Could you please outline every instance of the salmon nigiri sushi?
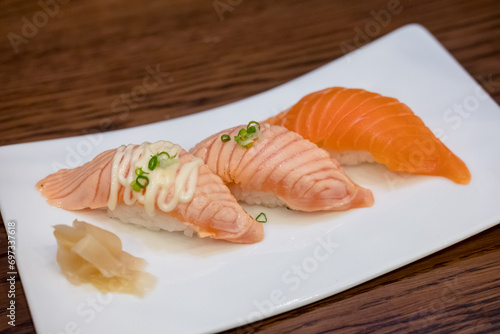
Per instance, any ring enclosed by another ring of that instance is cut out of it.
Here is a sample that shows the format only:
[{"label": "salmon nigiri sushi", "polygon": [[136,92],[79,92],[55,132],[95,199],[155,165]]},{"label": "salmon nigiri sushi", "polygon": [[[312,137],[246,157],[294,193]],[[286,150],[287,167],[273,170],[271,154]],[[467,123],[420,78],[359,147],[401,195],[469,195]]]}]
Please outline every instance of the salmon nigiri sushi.
[{"label": "salmon nigiri sushi", "polygon": [[358,162],[360,158],[365,161],[374,161],[384,164],[391,170],[426,175],[443,176],[459,184],[469,184],[471,175],[464,162],[450,151],[409,107],[395,99],[360,89],[333,87],[307,95],[288,110],[268,119],[264,122],[274,125],[280,125],[299,134],[331,152],[341,163]]},{"label": "salmon nigiri sushi", "polygon": [[263,239],[263,227],[243,210],[220,177],[211,172],[201,160],[188,153],[179,146],[166,141],[158,142],[124,146],[103,152],[93,160],[80,167],[60,170],[38,182],[36,186],[51,205],[68,210],[97,209],[108,209],[109,215],[128,223],[138,224],[154,230],[184,231],[187,236],[195,232],[201,237],[209,237],[239,243],[254,243]]},{"label": "salmon nigiri sushi", "polygon": [[250,122],[246,129],[241,125],[217,133],[197,144],[190,152],[203,160],[205,164],[225,182],[238,200],[251,204],[262,204],[268,206],[285,206],[294,210],[309,211],[329,210],[337,211],[370,206],[374,203],[371,191],[358,186],[345,174],[339,164],[329,156],[327,152],[299,135],[280,126],[261,126],[256,122]]}]

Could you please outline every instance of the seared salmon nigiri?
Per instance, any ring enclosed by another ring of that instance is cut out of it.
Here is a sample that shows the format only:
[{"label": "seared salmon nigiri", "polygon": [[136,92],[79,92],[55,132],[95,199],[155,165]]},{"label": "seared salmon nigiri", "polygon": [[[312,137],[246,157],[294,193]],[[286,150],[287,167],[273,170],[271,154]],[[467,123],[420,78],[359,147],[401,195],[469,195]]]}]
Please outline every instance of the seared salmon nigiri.
[{"label": "seared salmon nigiri", "polygon": [[237,199],[252,204],[261,204],[269,206],[286,206],[292,209],[304,211],[331,210],[336,211],[373,205],[373,195],[370,191],[359,186],[349,179],[337,162],[330,157],[328,153],[315,144],[280,126],[261,126],[256,122],[250,122],[248,126],[237,126],[217,133],[197,144],[190,152],[203,160],[205,164],[227,184]]},{"label": "seared salmon nigiri", "polygon": [[201,237],[209,237],[239,243],[254,243],[263,239],[263,227],[243,210],[222,180],[216,175],[199,159],[188,153],[179,146],[165,141],[124,146],[103,152],[93,160],[80,167],[60,170],[38,182],[36,186],[51,205],[68,210],[96,209],[107,208],[110,215],[126,222],[139,224],[151,229],[158,230],[182,231],[186,234],[195,232]]},{"label": "seared salmon nigiri", "polygon": [[[298,133],[323,148],[330,150],[334,157],[343,157],[347,161],[356,161],[354,155],[366,157],[367,153],[373,160],[386,165],[390,170],[446,177],[459,184],[469,184],[471,176],[465,163],[450,151],[409,107],[395,99],[360,89],[351,89],[339,87],[333,87],[307,95],[288,110],[268,119],[264,122],[274,125],[280,125]],[[343,164],[342,159],[338,160]]]}]

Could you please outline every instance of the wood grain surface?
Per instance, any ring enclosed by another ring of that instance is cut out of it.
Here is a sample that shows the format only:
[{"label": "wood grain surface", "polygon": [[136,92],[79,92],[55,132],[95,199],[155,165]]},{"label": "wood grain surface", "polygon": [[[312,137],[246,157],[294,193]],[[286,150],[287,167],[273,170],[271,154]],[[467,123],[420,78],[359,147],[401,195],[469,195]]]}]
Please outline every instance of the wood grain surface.
[{"label": "wood grain surface", "polygon": [[[428,28],[478,82],[500,103],[500,0],[461,1],[447,0],[306,1],[196,0],[141,1],[95,0],[80,1],[56,0],[27,1],[3,0],[0,4],[0,145],[11,144],[120,129],[174,118],[233,102],[287,82],[408,23],[419,23]],[[490,333],[500,332],[500,225],[419,261],[349,290],[312,304],[226,333]],[[20,281],[16,282],[16,327],[8,326],[7,239],[3,223],[0,228],[0,332],[5,333],[34,333],[34,329]]]}]

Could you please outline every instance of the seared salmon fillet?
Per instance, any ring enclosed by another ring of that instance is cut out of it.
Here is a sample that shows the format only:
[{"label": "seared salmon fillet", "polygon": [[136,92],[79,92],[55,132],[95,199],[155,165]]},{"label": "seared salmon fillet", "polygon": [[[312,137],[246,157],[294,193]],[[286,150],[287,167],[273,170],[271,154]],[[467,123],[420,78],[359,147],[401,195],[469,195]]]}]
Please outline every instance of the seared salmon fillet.
[{"label": "seared salmon fillet", "polygon": [[[165,168],[157,167],[150,170],[147,163],[140,165],[136,163],[142,159],[147,162],[152,157],[166,151],[162,147],[155,151],[151,149],[157,143],[146,146],[129,145],[101,153],[96,158],[82,166],[72,169],[64,169],[48,176],[38,182],[36,187],[47,200],[49,204],[67,210],[73,210],[109,208],[111,213],[126,208],[128,213],[140,215],[129,221],[136,223],[142,219],[158,219],[154,226],[144,223],[149,228],[171,230],[166,218],[175,218],[179,222],[188,226],[201,237],[209,237],[239,243],[255,243],[263,239],[263,227],[243,210],[220,177],[211,172],[209,168],[193,156],[180,148],[175,152],[171,152],[172,165]],[[146,187],[142,183],[137,192],[129,184],[129,179],[142,181],[148,179]],[[169,176],[171,180],[171,186],[165,185]],[[137,211],[132,211],[125,207],[135,207]],[[192,195],[189,192],[190,181],[192,184]],[[137,151],[142,148],[143,152],[137,155]],[[137,176],[142,174],[142,180]],[[170,205],[169,210],[164,209]]]},{"label": "seared salmon fillet", "polygon": [[295,210],[308,211],[330,210],[335,211],[371,206],[373,202],[373,196],[370,190],[364,189],[353,182],[343,171],[339,164],[329,156],[327,152],[299,135],[280,126],[268,126],[261,126],[260,136],[250,148],[243,147],[233,140],[222,142],[221,135],[227,135],[233,139],[244,126],[237,126],[217,133],[197,144],[190,152],[197,157],[201,158],[211,171],[219,175],[232,191],[237,199],[252,204],[262,204],[270,206],[283,205]]}]

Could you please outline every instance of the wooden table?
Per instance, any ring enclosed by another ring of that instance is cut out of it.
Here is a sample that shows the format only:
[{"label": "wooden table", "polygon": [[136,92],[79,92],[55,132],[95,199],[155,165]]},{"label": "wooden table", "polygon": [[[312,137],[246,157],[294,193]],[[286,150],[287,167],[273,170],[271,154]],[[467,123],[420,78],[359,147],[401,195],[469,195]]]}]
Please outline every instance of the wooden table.
[{"label": "wooden table", "polygon": [[[100,1],[42,0],[43,6],[35,1],[3,0],[0,6],[0,80],[0,145],[19,143],[130,127],[187,115],[242,99],[284,83],[341,56],[347,50],[356,48],[408,23],[419,23],[427,27],[496,100],[500,102],[500,2],[496,0],[464,1],[403,0],[351,1],[263,1],[238,0]],[[485,333],[500,332],[500,225],[417,262],[334,296],[298,309],[227,333],[324,333],[332,331],[339,333]],[[5,311],[7,304],[7,244],[5,230],[2,223],[0,239],[0,332],[5,333],[33,333],[34,329],[21,286],[17,281],[17,315],[15,328],[8,326]],[[156,85],[150,83],[145,93],[139,89],[148,73],[155,70],[161,72]],[[365,38],[355,37],[361,32],[371,31]]]}]

